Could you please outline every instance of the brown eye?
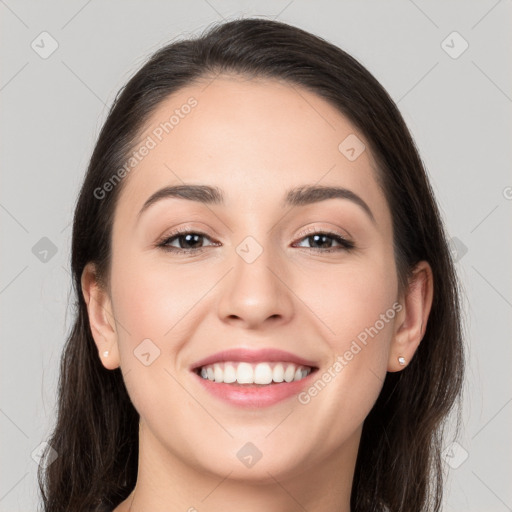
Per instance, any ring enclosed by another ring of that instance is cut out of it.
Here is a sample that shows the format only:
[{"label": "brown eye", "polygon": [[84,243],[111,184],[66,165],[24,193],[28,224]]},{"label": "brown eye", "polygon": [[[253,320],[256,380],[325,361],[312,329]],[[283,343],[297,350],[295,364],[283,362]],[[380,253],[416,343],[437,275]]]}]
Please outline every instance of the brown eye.
[{"label": "brown eye", "polygon": [[200,248],[204,240],[204,235],[197,233],[190,233],[186,234],[182,234],[178,235],[168,238],[165,242],[165,246],[170,246],[175,241],[177,241],[180,249],[184,249],[187,250]]},{"label": "brown eye", "polygon": [[[203,245],[205,240],[211,240],[205,233],[188,230],[177,230],[164,238],[164,239],[157,244],[157,246],[169,252],[184,253],[196,254],[202,251],[208,247]],[[220,245],[214,243],[210,245]]]},{"label": "brown eye", "polygon": [[[309,234],[300,240],[307,241],[310,245],[310,247],[304,247],[321,252],[330,252],[354,249],[355,245],[352,241],[346,239],[337,233],[321,232],[315,232]],[[340,247],[333,247],[333,243],[337,243]]]}]

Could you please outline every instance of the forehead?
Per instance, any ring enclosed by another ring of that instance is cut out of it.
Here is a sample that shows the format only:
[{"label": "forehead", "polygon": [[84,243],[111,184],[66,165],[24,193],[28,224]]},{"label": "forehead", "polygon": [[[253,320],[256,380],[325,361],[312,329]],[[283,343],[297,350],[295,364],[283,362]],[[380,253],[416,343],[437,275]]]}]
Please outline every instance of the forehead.
[{"label": "forehead", "polygon": [[[343,186],[365,195],[367,202],[374,203],[377,215],[385,213],[378,210],[386,207],[384,198],[376,182],[376,165],[363,136],[337,109],[317,95],[299,86],[268,79],[250,79],[237,76],[222,75],[187,86],[172,94],[157,107],[148,120],[134,151],[144,154],[130,172],[119,202],[119,209],[127,208],[139,210],[146,199],[159,188],[174,184],[191,183],[215,185],[225,190],[226,205],[238,205],[253,209],[266,203],[281,202],[283,191],[297,185],[312,184]],[[360,155],[355,159],[344,150],[351,145]],[[144,145],[149,148],[141,152]]]}]

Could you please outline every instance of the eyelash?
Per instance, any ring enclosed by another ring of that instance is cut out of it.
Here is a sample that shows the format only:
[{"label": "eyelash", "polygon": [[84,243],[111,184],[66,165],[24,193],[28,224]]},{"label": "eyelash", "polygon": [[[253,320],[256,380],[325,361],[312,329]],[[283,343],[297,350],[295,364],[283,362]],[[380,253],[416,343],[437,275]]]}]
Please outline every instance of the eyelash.
[{"label": "eyelash", "polygon": [[[175,253],[180,253],[187,256],[194,256],[203,252],[207,247],[188,249],[178,248],[169,246],[168,244],[182,236],[193,234],[202,236],[210,239],[210,237],[204,233],[199,231],[196,231],[185,228],[186,229],[178,229],[167,235],[156,244],[156,246],[168,252]],[[311,229],[305,232],[301,233],[299,242],[316,234],[328,236],[340,244],[341,247],[324,249],[318,248],[309,248],[305,247],[301,248],[321,253],[330,253],[344,251],[352,251],[355,247],[355,243],[345,238],[338,233],[334,232]]]}]

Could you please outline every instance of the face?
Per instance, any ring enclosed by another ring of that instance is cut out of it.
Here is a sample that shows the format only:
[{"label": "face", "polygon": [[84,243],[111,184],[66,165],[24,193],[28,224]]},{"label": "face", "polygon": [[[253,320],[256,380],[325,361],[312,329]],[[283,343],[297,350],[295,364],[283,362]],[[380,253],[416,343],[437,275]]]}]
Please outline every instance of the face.
[{"label": "face", "polygon": [[[145,444],[153,447],[166,467],[185,466],[220,475],[255,480],[266,480],[269,474],[291,477],[357,452],[362,423],[378,397],[389,363],[390,349],[401,314],[393,250],[391,216],[386,200],[376,181],[375,164],[364,137],[340,113],[320,97],[301,88],[274,81],[221,76],[210,82],[199,83],[174,93],[153,113],[137,146],[140,161],[130,169],[116,208],[113,226],[110,295],[119,361],[131,400],[140,415]],[[213,187],[213,192],[184,197],[164,188],[187,185]],[[306,187],[336,188],[328,194],[304,192]],[[302,194],[290,192],[302,186]]]}]

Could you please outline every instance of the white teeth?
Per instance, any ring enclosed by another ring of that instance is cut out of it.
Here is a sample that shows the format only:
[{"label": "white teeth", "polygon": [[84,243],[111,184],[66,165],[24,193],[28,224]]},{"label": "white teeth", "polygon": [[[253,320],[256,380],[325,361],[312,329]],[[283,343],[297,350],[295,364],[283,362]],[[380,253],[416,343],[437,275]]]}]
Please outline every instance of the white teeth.
[{"label": "white teeth", "polygon": [[297,381],[307,377],[311,372],[312,368],[290,363],[275,363],[263,362],[254,364],[246,362],[220,362],[202,367],[200,371],[200,376],[205,379],[219,383],[228,383],[268,385],[273,382],[277,383]]},{"label": "white teeth", "polygon": [[214,364],[213,371],[214,369],[214,378],[216,382],[223,382],[223,371],[219,364]]},{"label": "white teeth", "polygon": [[254,384],[271,384],[273,377],[273,372],[269,364],[265,363],[258,363],[254,371]]},{"label": "white teeth", "polygon": [[283,382],[284,378],[284,369],[283,364],[279,363],[274,367],[273,372],[272,380],[277,383]]},{"label": "white teeth", "polygon": [[224,383],[232,383],[236,381],[236,372],[235,368],[232,364],[226,363],[224,366]]},{"label": "white teeth", "polygon": [[236,372],[237,382],[241,384],[250,384],[254,383],[254,374],[252,366],[248,363],[239,363]]},{"label": "white teeth", "polygon": [[290,364],[291,365],[288,365],[284,373],[284,379],[286,382],[290,382],[293,381],[295,372],[295,366]]}]

